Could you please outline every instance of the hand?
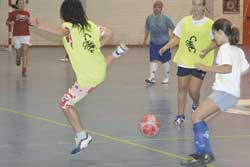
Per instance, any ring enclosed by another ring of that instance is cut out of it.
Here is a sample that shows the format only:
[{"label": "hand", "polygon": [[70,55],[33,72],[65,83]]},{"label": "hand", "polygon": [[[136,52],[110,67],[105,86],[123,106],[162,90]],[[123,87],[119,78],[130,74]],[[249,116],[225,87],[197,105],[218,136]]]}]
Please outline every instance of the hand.
[{"label": "hand", "polygon": [[206,50],[202,50],[199,55],[201,57],[199,58],[204,58],[208,53]]},{"label": "hand", "polygon": [[159,51],[159,55],[160,53],[161,57],[166,50],[165,47],[162,47]]},{"label": "hand", "polygon": [[29,19],[29,24],[32,26],[38,26],[38,23],[37,18],[33,18],[33,17]]},{"label": "hand", "polygon": [[200,58],[204,58],[207,54],[208,53],[204,50],[202,50],[199,54]]},{"label": "hand", "polygon": [[206,71],[206,66],[201,63],[197,63],[196,65],[195,63],[195,67],[197,70]]}]

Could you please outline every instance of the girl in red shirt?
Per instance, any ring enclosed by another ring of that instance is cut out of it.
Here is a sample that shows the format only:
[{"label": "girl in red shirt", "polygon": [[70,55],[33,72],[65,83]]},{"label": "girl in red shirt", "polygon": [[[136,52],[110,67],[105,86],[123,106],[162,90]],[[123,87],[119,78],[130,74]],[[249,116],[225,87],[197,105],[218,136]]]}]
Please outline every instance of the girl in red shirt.
[{"label": "girl in red shirt", "polygon": [[11,12],[6,22],[7,25],[13,25],[13,43],[14,47],[16,50],[16,65],[19,66],[21,62],[21,57],[22,59],[22,76],[24,77],[28,76],[26,75],[28,60],[28,54],[29,46],[31,45],[30,41],[31,39],[29,30],[30,20],[29,22],[30,14],[29,12],[25,10],[25,4],[24,0],[16,0],[16,4],[11,6],[14,8],[16,8],[16,10],[12,12]]}]

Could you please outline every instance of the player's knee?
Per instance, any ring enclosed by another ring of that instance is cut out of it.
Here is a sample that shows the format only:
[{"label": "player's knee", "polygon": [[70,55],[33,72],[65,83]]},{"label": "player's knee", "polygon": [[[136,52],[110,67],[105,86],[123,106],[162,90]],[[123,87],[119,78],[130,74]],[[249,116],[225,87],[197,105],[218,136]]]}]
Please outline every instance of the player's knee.
[{"label": "player's knee", "polygon": [[187,92],[188,90],[188,85],[187,84],[179,83],[178,86],[178,91],[181,92]]},{"label": "player's knee", "polygon": [[194,89],[190,88],[192,89],[189,89],[189,93],[192,98],[195,98],[200,96],[200,94],[199,90]]},{"label": "player's knee", "polygon": [[74,109],[74,105],[65,103],[62,101],[61,101],[59,105],[60,108],[64,111],[70,111]]},{"label": "player's knee", "polygon": [[64,101],[61,100],[59,104],[59,107],[63,110],[67,109],[66,108]]},{"label": "player's knee", "polygon": [[72,105],[71,105],[67,103],[69,102],[64,99],[63,98],[60,102],[59,107],[63,110],[69,110],[67,109],[71,108]]}]

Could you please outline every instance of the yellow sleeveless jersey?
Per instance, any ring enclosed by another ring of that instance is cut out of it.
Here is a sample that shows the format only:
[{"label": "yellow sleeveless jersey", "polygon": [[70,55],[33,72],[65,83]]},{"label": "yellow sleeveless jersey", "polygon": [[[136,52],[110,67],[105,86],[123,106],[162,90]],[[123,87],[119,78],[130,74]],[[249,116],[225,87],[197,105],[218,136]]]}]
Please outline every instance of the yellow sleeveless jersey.
[{"label": "yellow sleeveless jersey", "polygon": [[195,68],[195,64],[199,62],[206,65],[210,66],[213,64],[214,58],[214,51],[210,51],[204,58],[200,58],[199,53],[200,55],[201,51],[209,46],[211,42],[211,38],[210,36],[212,29],[213,21],[210,19],[205,23],[200,26],[197,26],[193,25],[192,20],[192,16],[185,16],[187,17],[183,18],[182,25],[182,29],[179,47],[174,58],[174,62],[187,68]]},{"label": "yellow sleeveless jersey", "polygon": [[70,32],[67,36],[63,37],[63,43],[66,50],[69,56],[69,58],[76,76],[77,82],[82,88],[86,87],[95,86],[101,83],[105,79],[106,71],[106,67],[107,65],[104,57],[100,50],[100,32],[98,27],[92,22],[88,20],[89,28],[83,30],[78,26],[73,26],[73,24],[65,21],[62,25],[63,28],[67,28]]}]

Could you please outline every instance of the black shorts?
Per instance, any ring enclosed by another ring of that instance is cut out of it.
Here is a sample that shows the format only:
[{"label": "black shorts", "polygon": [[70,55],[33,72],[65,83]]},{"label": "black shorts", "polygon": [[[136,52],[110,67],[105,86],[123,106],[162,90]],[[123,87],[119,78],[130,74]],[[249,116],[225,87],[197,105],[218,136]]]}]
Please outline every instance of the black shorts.
[{"label": "black shorts", "polygon": [[196,77],[202,80],[205,78],[206,72],[200,70],[194,69],[196,68],[192,69],[178,66],[177,75],[178,76],[180,77],[185,76],[191,75]]}]

